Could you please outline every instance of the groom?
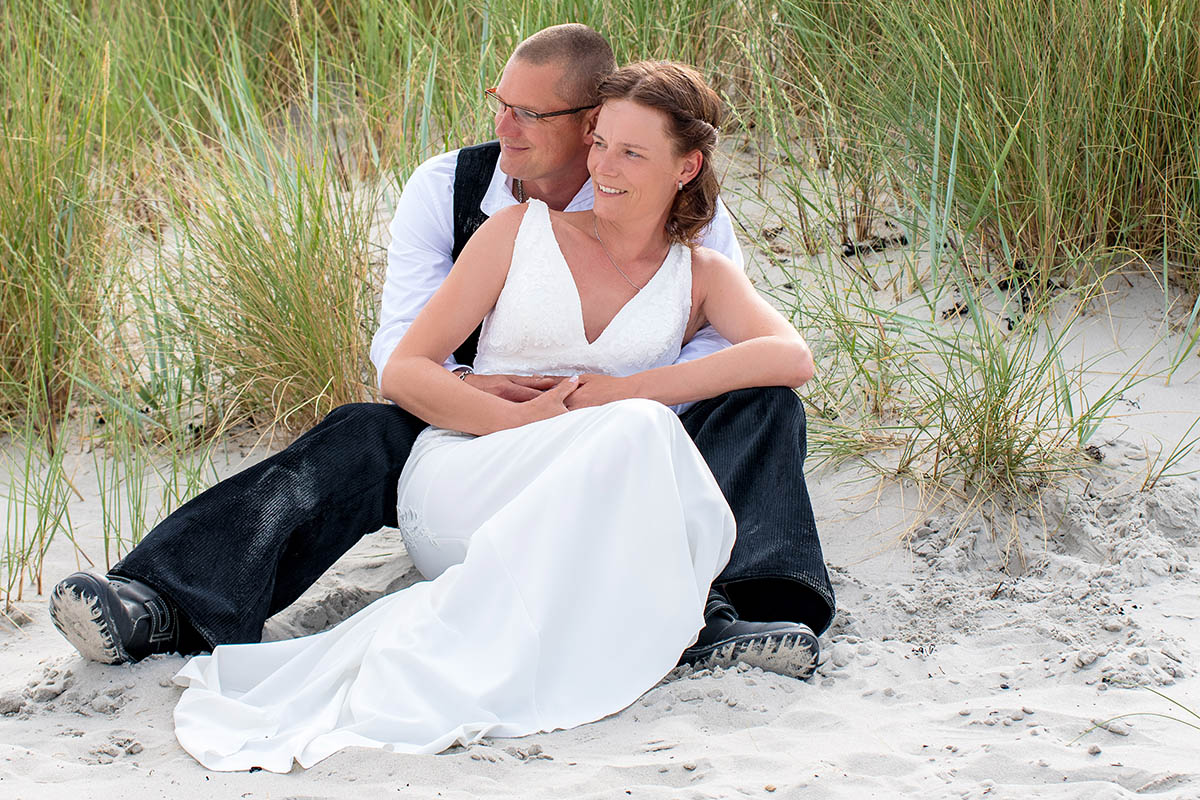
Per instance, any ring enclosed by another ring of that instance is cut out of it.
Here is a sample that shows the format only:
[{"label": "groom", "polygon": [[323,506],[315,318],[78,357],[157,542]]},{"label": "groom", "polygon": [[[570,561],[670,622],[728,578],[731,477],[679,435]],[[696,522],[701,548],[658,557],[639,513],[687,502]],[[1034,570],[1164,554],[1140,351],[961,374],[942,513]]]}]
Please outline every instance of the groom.
[{"label": "groom", "polygon": [[[50,604],[53,623],[84,657],[108,663],[134,662],[154,653],[206,651],[220,644],[259,641],[264,620],[289,605],[363,535],[396,523],[396,484],[414,440],[426,424],[391,403],[342,405],[283,451],[215,485],[174,512],[104,576],[76,572],[54,587]],[[586,165],[599,81],[616,67],[610,47],[600,34],[580,24],[545,28],[520,44],[506,65],[499,86],[485,94],[499,141],[444,154],[423,163],[406,183],[392,225],[380,326],[370,352],[380,373],[406,329],[437,288],[473,231],[496,211],[534,196],[558,211],[589,209],[593,196]],[[802,404],[791,389],[775,387],[736,391],[676,410],[730,503],[739,529],[730,562],[712,589],[697,642],[683,654],[683,663],[730,666],[739,660],[797,677],[810,675],[818,650],[817,637],[833,620],[834,602],[803,474],[807,432]],[[513,401],[529,400],[554,385],[557,379],[471,373],[477,331],[445,365],[473,386]],[[721,206],[702,243],[743,263],[726,210]],[[706,327],[683,349],[681,361],[703,356],[729,344]],[[620,399],[590,395],[586,384],[572,393],[568,405],[574,408]]]}]

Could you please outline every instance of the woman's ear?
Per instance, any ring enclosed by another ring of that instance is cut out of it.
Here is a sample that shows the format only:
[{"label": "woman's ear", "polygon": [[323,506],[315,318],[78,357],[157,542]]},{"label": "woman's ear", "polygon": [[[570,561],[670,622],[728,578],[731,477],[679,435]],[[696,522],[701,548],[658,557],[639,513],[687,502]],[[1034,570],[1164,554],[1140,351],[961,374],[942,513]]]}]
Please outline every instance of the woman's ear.
[{"label": "woman's ear", "polygon": [[688,183],[697,176],[700,171],[703,164],[703,154],[698,150],[694,150],[684,156],[681,170],[679,173],[679,180],[684,184]]}]

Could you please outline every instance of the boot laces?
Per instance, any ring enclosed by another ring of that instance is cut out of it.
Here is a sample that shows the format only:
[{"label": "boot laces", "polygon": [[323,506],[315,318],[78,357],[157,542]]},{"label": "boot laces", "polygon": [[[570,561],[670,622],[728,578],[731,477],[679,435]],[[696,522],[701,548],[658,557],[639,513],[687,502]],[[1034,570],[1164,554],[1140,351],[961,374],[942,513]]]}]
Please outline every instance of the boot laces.
[{"label": "boot laces", "polygon": [[711,587],[704,611],[704,617],[706,622],[716,617],[724,617],[730,620],[734,620],[738,618],[733,607],[719,590]]}]

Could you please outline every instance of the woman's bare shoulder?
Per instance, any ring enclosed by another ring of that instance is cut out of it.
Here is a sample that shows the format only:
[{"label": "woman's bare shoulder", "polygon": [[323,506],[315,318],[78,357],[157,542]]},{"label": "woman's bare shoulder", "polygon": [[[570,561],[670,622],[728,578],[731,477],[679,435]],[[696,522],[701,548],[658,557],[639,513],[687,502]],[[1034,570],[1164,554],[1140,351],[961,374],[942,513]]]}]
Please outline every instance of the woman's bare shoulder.
[{"label": "woman's bare shoulder", "polygon": [[693,281],[707,282],[730,278],[733,273],[741,273],[741,271],[733,261],[719,251],[703,246],[692,247],[692,263]]},{"label": "woman's bare shoulder", "polygon": [[470,238],[455,265],[470,264],[470,270],[494,268],[508,270],[508,259],[497,258],[501,254],[511,254],[526,208],[523,204],[502,209],[485,220]]},{"label": "woman's bare shoulder", "polygon": [[528,208],[527,204],[516,204],[502,209],[493,214],[481,225],[476,234],[486,231],[492,232],[509,231],[514,233],[521,223]]}]

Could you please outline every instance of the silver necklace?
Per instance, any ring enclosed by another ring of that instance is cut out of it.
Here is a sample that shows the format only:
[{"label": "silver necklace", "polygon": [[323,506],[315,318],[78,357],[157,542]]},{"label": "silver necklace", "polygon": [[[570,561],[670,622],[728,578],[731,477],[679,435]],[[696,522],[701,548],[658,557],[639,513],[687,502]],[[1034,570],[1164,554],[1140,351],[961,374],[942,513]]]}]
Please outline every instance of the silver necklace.
[{"label": "silver necklace", "polygon": [[615,260],[604,243],[598,232],[597,218],[593,216],[593,227],[594,235],[612,266],[630,286],[639,291],[645,287],[634,283],[620,267]]}]

